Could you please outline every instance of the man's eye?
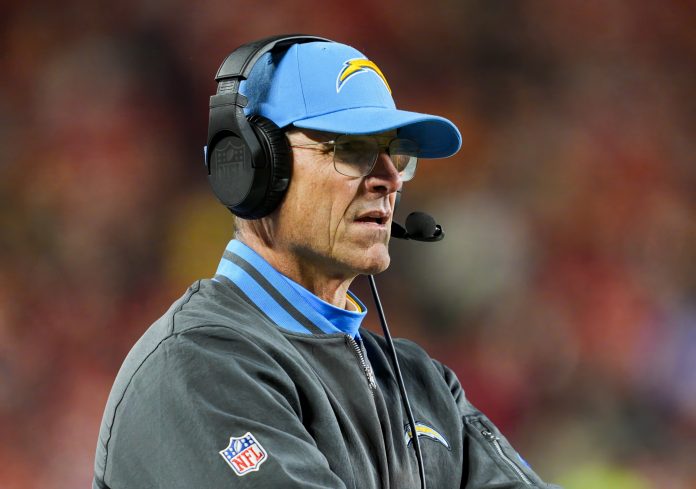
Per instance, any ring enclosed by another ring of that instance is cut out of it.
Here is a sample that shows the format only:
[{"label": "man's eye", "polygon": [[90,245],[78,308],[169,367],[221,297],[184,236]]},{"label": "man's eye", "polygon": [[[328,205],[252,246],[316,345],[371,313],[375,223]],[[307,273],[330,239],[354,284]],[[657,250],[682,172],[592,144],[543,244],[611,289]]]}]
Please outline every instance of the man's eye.
[{"label": "man's eye", "polygon": [[361,141],[352,141],[348,142],[340,143],[342,144],[336,146],[337,151],[348,153],[355,153],[364,152],[367,150],[371,149],[369,144]]}]

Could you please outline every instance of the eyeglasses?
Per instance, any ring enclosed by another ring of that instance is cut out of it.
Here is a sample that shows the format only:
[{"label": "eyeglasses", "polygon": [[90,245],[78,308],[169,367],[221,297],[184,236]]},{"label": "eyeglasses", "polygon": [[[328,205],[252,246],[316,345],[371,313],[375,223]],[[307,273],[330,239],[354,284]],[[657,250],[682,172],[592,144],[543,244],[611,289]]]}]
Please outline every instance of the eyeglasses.
[{"label": "eyeglasses", "polygon": [[312,146],[323,145],[333,152],[333,160],[335,169],[338,173],[352,177],[360,177],[368,175],[372,172],[380,152],[386,152],[400,175],[402,181],[411,180],[416,173],[418,146],[414,141],[396,138],[385,144],[373,136],[340,135],[331,141],[291,145],[290,148],[303,148]]}]

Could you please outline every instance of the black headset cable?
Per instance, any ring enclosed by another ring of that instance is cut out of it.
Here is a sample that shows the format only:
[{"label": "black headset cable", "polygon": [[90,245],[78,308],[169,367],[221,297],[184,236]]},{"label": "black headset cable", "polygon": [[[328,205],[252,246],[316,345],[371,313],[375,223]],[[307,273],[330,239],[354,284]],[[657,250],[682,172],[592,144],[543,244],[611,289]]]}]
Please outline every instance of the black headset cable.
[{"label": "black headset cable", "polygon": [[394,370],[401,397],[405,408],[411,431],[413,445],[418,463],[419,475],[421,483],[421,489],[426,489],[425,473],[422,455],[418,438],[415,421],[405,387],[396,352],[386,320],[379,296],[377,290],[375,280],[373,275],[369,275],[368,277],[374,300],[388,347],[390,357]]}]

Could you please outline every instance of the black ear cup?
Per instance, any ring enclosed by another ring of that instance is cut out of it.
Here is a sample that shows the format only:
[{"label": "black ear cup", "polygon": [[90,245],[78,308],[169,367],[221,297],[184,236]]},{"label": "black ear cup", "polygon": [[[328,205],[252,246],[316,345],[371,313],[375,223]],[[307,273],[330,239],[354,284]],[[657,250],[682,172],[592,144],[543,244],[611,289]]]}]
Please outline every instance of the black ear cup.
[{"label": "black ear cup", "polygon": [[289,144],[283,131],[271,120],[257,115],[246,117],[244,110],[248,102],[247,98],[239,92],[240,83],[248,78],[256,62],[266,53],[276,49],[286,48],[296,43],[320,41],[333,42],[328,39],[304,35],[279,35],[242,45],[224,60],[215,78],[218,83],[218,92],[210,98],[209,124],[205,158],[210,183],[216,196],[236,216],[246,219],[256,219],[266,216],[275,210],[282,200],[289,183],[291,174],[291,161]]},{"label": "black ear cup", "polygon": [[209,179],[215,193],[219,199],[233,214],[245,219],[258,219],[271,213],[279,204],[289,183],[291,170],[290,157],[290,149],[284,133],[277,125],[270,120],[261,116],[254,115],[247,120],[262,152],[254,157],[247,141],[231,132],[224,132],[211,149]]}]

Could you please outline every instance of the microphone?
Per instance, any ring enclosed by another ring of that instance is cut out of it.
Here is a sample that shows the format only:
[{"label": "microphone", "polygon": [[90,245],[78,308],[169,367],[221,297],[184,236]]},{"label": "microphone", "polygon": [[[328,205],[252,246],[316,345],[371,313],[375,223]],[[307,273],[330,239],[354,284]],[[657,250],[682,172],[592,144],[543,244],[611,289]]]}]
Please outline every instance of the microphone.
[{"label": "microphone", "polygon": [[393,220],[391,230],[391,236],[398,239],[413,240],[424,242],[433,242],[442,240],[445,236],[441,226],[436,223],[433,217],[428,214],[421,212],[412,212],[407,217],[405,223],[405,228]]}]

